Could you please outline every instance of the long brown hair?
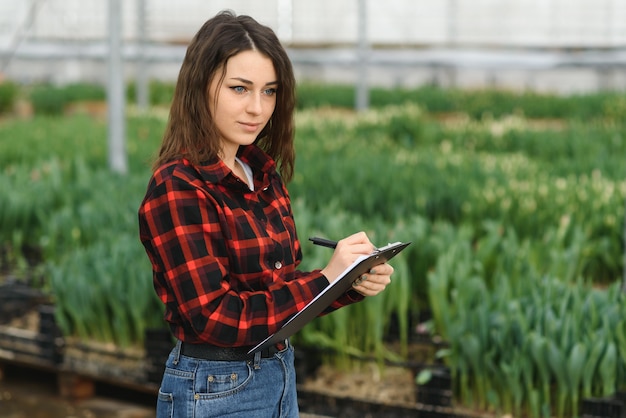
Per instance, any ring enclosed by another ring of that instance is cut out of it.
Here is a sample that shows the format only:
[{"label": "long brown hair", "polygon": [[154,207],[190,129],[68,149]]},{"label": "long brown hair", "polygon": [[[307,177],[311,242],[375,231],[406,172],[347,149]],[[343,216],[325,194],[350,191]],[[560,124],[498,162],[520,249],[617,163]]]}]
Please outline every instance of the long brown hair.
[{"label": "long brown hair", "polygon": [[260,24],[252,18],[244,15],[238,16],[229,11],[223,11],[206,22],[193,38],[188,48],[180,70],[170,110],[169,118],[157,159],[153,165],[154,169],[167,162],[184,157],[195,164],[213,160],[220,155],[220,147],[219,136],[208,107],[208,91],[211,82],[226,65],[231,57],[243,51],[255,49],[272,60],[278,80],[276,107],[268,123],[254,142],[276,161],[285,183],[292,179],[295,160],[293,115],[295,103],[295,81],[292,65],[285,50],[271,28]]}]

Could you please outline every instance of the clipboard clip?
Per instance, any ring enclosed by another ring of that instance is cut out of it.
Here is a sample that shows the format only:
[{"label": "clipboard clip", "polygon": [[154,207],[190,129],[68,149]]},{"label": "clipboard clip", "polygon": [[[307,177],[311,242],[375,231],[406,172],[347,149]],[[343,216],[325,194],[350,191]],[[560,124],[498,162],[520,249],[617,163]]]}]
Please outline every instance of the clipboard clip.
[{"label": "clipboard clip", "polygon": [[[402,242],[395,242],[393,243],[389,243],[385,246],[376,248],[373,252],[372,254],[375,254],[384,252],[389,249],[393,247],[395,247],[402,244]],[[391,250],[395,253],[397,250],[398,249],[393,249]]]}]

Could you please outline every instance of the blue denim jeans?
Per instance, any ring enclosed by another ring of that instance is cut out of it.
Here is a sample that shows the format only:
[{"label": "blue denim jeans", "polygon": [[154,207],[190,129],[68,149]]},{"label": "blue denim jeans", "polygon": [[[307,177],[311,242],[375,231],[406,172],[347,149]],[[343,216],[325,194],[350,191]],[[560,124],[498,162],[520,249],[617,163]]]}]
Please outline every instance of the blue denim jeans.
[{"label": "blue denim jeans", "polygon": [[170,353],[159,391],[156,418],[206,418],[210,417],[231,418],[297,418],[299,414],[298,409],[295,376],[293,347],[290,345],[270,358],[258,358],[253,361],[211,361],[180,355],[180,341]]}]

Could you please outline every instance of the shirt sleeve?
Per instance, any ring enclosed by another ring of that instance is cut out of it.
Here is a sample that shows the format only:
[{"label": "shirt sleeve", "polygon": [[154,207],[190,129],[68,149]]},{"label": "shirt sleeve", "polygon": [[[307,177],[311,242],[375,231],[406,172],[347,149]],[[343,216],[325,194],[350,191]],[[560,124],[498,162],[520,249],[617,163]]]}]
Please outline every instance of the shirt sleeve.
[{"label": "shirt sleeve", "polygon": [[261,290],[236,290],[230,281],[229,256],[225,241],[224,228],[217,209],[204,191],[184,180],[174,177],[153,187],[144,200],[140,209],[140,235],[153,265],[156,292],[166,306],[166,320],[177,324],[180,328],[174,331],[176,337],[189,342],[203,342],[220,346],[247,346],[255,344],[276,331],[293,315],[300,310],[326,286],[328,281],[319,271],[307,273],[297,272],[294,280],[278,280]]}]

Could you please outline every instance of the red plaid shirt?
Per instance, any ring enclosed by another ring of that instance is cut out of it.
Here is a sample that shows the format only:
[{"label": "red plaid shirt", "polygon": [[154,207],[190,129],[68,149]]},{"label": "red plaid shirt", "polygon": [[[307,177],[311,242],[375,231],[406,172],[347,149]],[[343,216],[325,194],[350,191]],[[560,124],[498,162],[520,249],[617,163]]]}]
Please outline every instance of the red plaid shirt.
[{"label": "red plaid shirt", "polygon": [[[197,167],[186,160],[173,161],[160,167],[150,179],[146,195],[139,209],[140,238],[152,263],[155,290],[165,305],[165,316],[176,338],[189,343],[206,343],[218,346],[251,346],[266,338],[315,297],[329,283],[319,270],[306,273],[296,269],[302,257],[287,190],[277,172],[275,162],[257,146],[242,147],[239,158],[253,168],[254,192],[236,177],[221,160]],[[327,309],[325,313],[362,299],[356,292],[350,290]]]}]

